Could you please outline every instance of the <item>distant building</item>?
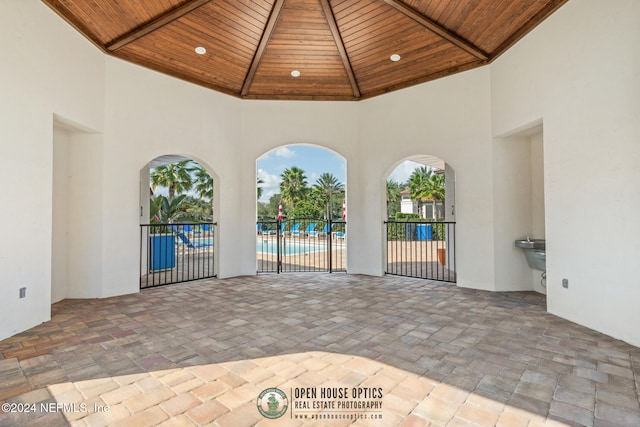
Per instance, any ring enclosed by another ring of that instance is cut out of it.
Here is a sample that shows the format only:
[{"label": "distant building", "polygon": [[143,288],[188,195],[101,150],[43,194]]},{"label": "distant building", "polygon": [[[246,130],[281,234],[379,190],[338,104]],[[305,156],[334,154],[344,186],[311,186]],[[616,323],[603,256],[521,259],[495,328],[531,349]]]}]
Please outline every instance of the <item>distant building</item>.
[{"label": "distant building", "polygon": [[434,215],[433,199],[428,199],[425,204],[424,203],[421,210],[418,205],[411,199],[409,190],[403,190],[401,193],[401,213],[419,213],[421,218],[430,219],[439,219],[444,218],[444,205],[442,201],[436,202],[436,211],[437,215]]}]

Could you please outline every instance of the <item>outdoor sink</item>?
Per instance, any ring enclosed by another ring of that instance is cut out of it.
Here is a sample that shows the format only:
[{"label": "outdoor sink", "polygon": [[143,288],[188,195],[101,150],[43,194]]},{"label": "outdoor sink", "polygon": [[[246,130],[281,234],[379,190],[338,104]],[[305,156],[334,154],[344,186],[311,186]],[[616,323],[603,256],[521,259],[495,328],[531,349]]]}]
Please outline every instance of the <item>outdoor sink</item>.
[{"label": "outdoor sink", "polygon": [[543,250],[525,250],[525,256],[530,267],[537,270],[546,271],[546,252]]},{"label": "outdoor sink", "polygon": [[528,237],[523,239],[519,239],[515,241],[515,246],[524,249],[525,256],[530,267],[539,270],[546,271],[546,253],[545,251],[546,247],[544,239],[532,239]]},{"label": "outdoor sink", "polygon": [[520,239],[515,241],[515,245],[520,248],[525,249],[545,250],[545,239],[531,239],[527,238],[525,239]]}]

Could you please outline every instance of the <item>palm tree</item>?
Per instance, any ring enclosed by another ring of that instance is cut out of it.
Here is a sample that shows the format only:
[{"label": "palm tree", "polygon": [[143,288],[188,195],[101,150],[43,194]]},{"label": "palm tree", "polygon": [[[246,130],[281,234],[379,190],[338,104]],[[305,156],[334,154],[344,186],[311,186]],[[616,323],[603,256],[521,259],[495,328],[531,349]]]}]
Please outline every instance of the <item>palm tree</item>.
[{"label": "palm tree", "polygon": [[212,221],[213,217],[213,212],[212,205],[210,201],[199,198],[191,197],[187,197],[183,204],[185,213],[187,215],[197,222],[205,222]]},{"label": "palm tree", "polygon": [[173,199],[177,192],[179,194],[190,190],[194,184],[190,173],[190,169],[187,165],[190,161],[186,160],[176,163],[174,163],[157,167],[152,170],[150,174],[150,178],[152,189],[155,191],[158,186],[168,187],[169,192],[168,196],[169,202]]},{"label": "palm tree", "polygon": [[192,220],[192,218],[186,211],[185,199],[188,196],[184,194],[176,197],[170,200],[164,196],[158,196],[150,200],[150,219],[152,223],[163,224]]},{"label": "palm tree", "polygon": [[314,190],[325,207],[326,219],[332,219],[332,204],[333,196],[341,196],[344,191],[344,184],[340,183],[336,177],[331,173],[323,173],[317,180],[314,186]]},{"label": "palm tree", "polygon": [[411,199],[418,204],[421,213],[423,204],[431,198],[432,180],[431,182],[432,172],[431,168],[427,168],[426,165],[415,169],[410,176],[408,180],[408,186]]},{"label": "palm tree", "polygon": [[259,199],[261,198],[263,193],[263,188],[259,185],[264,184],[264,182],[261,178],[257,178],[257,199]]},{"label": "palm tree", "polygon": [[307,191],[307,184],[306,177],[303,170],[295,166],[285,169],[281,175],[281,179],[280,187],[282,198],[291,205],[292,211],[295,209],[295,203],[304,198]]},{"label": "palm tree", "polygon": [[209,173],[200,165],[196,163],[195,166],[187,170],[193,173],[194,178],[193,183],[194,189],[200,198],[201,199],[207,199],[211,202],[213,199],[214,183],[213,179]]},{"label": "palm tree", "polygon": [[432,200],[433,206],[434,218],[438,218],[437,206],[437,202],[444,201],[445,197],[445,178],[444,174],[437,173],[439,174],[434,173],[431,177],[430,181],[431,181],[429,196]]},{"label": "palm tree", "polygon": [[391,211],[391,207],[395,206],[397,211],[399,211],[399,204],[401,200],[401,196],[402,186],[395,181],[391,180],[386,180],[386,186],[387,214],[388,218],[392,218]]}]

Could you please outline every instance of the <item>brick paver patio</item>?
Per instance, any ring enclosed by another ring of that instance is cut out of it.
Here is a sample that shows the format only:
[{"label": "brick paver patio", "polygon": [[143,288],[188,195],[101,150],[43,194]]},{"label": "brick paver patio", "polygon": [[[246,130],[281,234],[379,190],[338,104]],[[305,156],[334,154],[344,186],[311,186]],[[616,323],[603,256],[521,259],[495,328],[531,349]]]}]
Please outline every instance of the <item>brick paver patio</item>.
[{"label": "brick paver patio", "polygon": [[[347,425],[404,426],[536,426],[543,425],[640,426],[640,352],[638,348],[545,313],[545,297],[535,293],[489,293],[418,279],[337,274],[282,274],[196,282],[146,290],[138,294],[98,300],[66,300],[53,306],[52,320],[0,343],[0,401],[16,412],[0,412],[0,426],[206,425],[221,426],[343,426]],[[288,411],[280,418],[269,420],[258,411],[259,396],[267,389],[277,387],[287,395]],[[345,390],[345,397],[322,399],[320,393]],[[368,392],[369,396],[352,396],[357,390]],[[314,404],[326,405],[314,410]]]}]

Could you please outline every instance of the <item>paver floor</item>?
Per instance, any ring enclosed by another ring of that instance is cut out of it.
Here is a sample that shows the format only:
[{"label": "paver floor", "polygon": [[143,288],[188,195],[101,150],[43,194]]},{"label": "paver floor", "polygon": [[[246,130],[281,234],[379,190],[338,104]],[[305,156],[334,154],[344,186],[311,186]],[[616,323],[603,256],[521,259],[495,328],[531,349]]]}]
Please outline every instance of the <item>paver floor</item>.
[{"label": "paver floor", "polygon": [[[206,425],[221,426],[397,426],[531,426],[547,425],[640,426],[640,349],[546,313],[544,296],[536,293],[495,293],[457,288],[453,285],[395,276],[378,277],[338,274],[283,274],[208,280],[145,290],[137,294],[98,300],[66,300],[52,306],[52,320],[0,342],[0,401],[12,412],[0,411],[0,426]],[[284,413],[274,420],[265,416]]]}]

